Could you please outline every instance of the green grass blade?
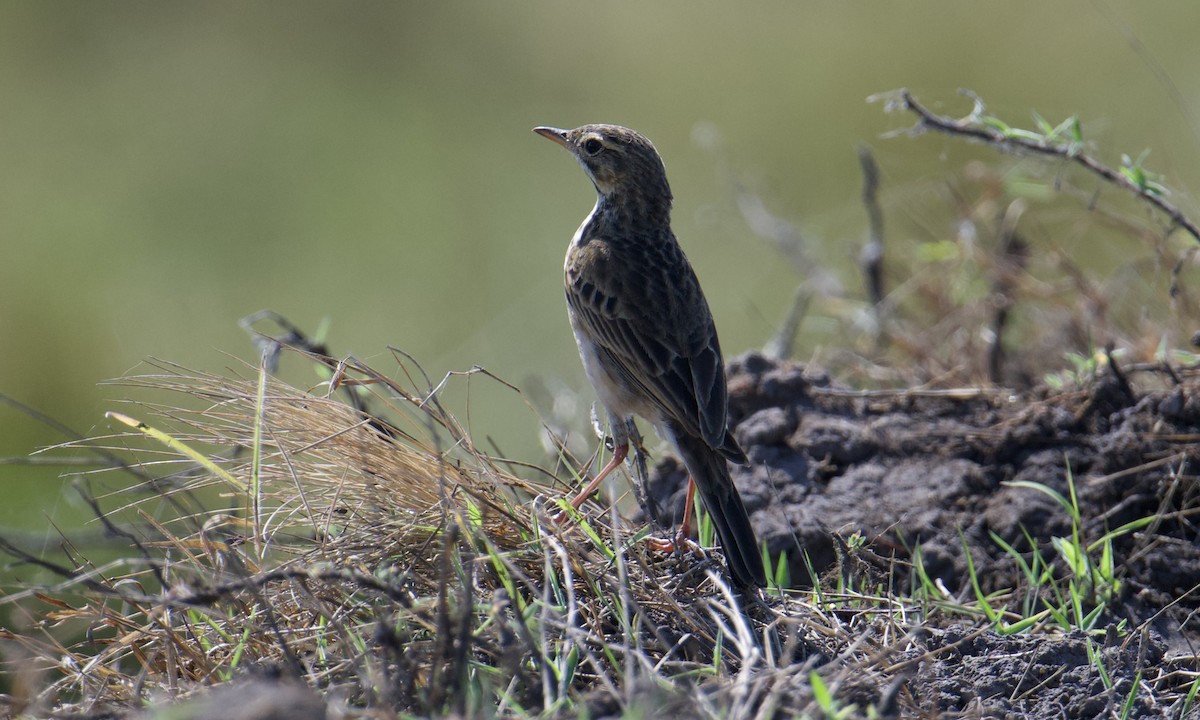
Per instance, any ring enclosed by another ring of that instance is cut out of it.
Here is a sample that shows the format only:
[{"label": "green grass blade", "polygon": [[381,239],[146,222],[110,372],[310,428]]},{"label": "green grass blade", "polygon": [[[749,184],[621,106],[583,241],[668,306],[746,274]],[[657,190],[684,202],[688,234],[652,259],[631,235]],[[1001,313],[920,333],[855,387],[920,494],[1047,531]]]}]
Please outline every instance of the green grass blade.
[{"label": "green grass blade", "polygon": [[248,492],[248,486],[214,463],[207,457],[189,446],[164,432],[123,414],[113,411],[108,411],[105,416],[137,430],[197,463],[230,485],[242,492]]}]

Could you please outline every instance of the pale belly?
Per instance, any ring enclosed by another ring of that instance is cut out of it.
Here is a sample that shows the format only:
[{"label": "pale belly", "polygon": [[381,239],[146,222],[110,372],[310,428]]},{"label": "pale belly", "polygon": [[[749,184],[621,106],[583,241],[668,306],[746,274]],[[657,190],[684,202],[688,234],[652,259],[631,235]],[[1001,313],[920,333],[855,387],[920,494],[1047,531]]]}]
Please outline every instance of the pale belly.
[{"label": "pale belly", "polygon": [[606,363],[599,356],[593,343],[586,339],[572,321],[572,326],[586,376],[593,387],[599,401],[614,420],[625,420],[637,415],[656,426],[660,423],[661,415],[656,405],[637,392],[629,392],[619,378],[606,367]]}]

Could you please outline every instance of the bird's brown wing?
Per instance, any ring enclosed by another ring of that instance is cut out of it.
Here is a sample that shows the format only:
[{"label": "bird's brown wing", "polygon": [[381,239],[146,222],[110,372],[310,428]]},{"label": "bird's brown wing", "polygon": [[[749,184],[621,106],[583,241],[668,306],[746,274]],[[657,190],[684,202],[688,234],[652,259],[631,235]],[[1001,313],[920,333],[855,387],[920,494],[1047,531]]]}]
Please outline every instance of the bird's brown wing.
[{"label": "bird's brown wing", "polygon": [[596,240],[574,250],[567,268],[566,296],[576,321],[597,346],[597,354],[610,371],[651,403],[682,430],[700,438],[736,462],[746,460],[727,429],[727,394],[722,357],[711,313],[692,268],[672,237],[666,242],[642,243],[633,247],[639,253],[659,252],[656,258],[621,257],[617,254],[631,249]]}]

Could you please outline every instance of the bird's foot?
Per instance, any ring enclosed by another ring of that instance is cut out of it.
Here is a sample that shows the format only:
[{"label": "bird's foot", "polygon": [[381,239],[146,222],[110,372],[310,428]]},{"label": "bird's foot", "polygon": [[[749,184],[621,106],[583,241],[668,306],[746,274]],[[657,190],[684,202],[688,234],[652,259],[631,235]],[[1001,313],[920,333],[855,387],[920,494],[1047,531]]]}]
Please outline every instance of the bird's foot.
[{"label": "bird's foot", "polygon": [[665,553],[689,553],[696,557],[702,557],[704,553],[702,548],[699,544],[683,533],[677,533],[674,538],[647,537],[643,541],[650,549]]}]

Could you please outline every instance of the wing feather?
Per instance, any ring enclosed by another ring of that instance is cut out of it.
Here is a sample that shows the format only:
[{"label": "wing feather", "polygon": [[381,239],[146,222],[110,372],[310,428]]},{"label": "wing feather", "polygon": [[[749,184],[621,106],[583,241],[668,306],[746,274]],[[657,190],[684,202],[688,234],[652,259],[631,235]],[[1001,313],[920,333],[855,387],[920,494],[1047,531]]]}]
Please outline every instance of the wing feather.
[{"label": "wing feather", "polygon": [[[568,261],[566,294],[575,322],[596,347],[597,355],[611,375],[622,380],[625,387],[645,398],[666,418],[734,460],[744,462],[744,457],[727,428],[727,395],[722,358],[711,313],[700,290],[696,276],[672,237],[668,247],[675,252],[666,262],[625,264],[622,275],[613,272],[613,248],[593,239],[590,247],[574,248],[575,256]],[[672,267],[675,278],[649,275],[639,269],[647,265]]]}]

